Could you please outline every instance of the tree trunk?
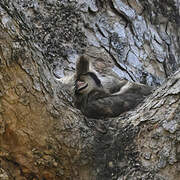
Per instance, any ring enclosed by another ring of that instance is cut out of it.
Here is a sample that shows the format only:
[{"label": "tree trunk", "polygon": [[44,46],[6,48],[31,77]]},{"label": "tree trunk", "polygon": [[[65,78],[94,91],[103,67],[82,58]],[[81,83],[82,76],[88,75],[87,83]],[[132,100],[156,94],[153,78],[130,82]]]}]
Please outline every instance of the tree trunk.
[{"label": "tree trunk", "polygon": [[[109,180],[114,179],[118,180],[129,179],[161,179],[176,180],[180,179],[180,72],[178,70],[180,62],[180,17],[179,12],[180,4],[178,0],[166,1],[148,0],[111,0],[107,1],[95,0],[68,1],[50,0],[43,1],[39,0],[0,0],[0,7],[0,179],[5,180],[17,179],[68,180]],[[63,77],[70,75],[74,72],[77,57],[85,52],[91,58],[93,67],[100,75],[107,74],[152,86],[157,90],[134,110],[123,114],[119,117],[96,121],[86,118],[73,105],[71,88],[65,86],[61,81]]]}]

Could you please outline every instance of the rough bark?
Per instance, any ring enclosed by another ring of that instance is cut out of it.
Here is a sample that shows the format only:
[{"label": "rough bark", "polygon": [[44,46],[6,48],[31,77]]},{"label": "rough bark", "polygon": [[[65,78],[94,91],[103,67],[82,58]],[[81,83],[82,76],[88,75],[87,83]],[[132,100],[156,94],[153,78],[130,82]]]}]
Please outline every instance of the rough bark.
[{"label": "rough bark", "polygon": [[[143,179],[180,179],[180,72],[173,73],[178,69],[180,62],[180,40],[180,25],[179,4],[178,0],[166,1],[151,0],[147,1],[141,0],[112,0],[108,1],[94,0],[68,1],[48,0],[44,1],[38,0],[29,1],[13,0],[0,0],[0,7],[0,179],[29,179],[67,179],[80,180]],[[125,113],[116,118],[96,121],[86,119],[73,105],[71,91],[62,85],[59,79],[74,72],[75,62],[78,56],[85,52],[92,58],[94,67],[101,75],[106,74],[114,75],[134,81],[154,86],[160,85],[149,98],[133,111]],[[104,129],[103,133],[96,128],[97,125]]]}]

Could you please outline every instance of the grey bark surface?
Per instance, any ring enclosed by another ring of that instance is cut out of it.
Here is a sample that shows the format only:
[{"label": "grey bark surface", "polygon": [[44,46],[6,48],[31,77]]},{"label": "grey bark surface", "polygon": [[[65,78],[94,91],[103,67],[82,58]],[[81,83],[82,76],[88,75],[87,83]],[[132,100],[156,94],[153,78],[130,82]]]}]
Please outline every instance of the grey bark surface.
[{"label": "grey bark surface", "polygon": [[[109,180],[114,179],[118,180],[129,179],[162,179],[175,180],[180,178],[180,71],[178,71],[180,63],[180,4],[178,0],[166,1],[146,0],[81,0],[77,1],[65,0],[32,0],[0,0],[0,7],[0,179],[6,180],[17,179],[38,179],[47,180],[51,179],[94,180]],[[76,109],[73,104],[71,87],[74,82],[64,86],[62,79],[74,73],[77,58],[84,53],[91,58],[93,67],[103,80],[104,75],[114,76],[149,85],[154,87],[154,92],[134,110],[123,114],[116,118],[103,119],[98,121],[84,117],[81,112]]]}]

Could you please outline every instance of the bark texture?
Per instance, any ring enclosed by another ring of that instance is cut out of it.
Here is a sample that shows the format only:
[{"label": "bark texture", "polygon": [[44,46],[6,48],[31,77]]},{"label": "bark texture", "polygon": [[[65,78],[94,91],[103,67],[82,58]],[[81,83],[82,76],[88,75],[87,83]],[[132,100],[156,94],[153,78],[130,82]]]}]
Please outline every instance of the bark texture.
[{"label": "bark texture", "polygon": [[[70,179],[75,180],[90,180],[157,179],[180,180],[180,74],[178,70],[180,62],[180,9],[180,4],[178,0],[167,1],[149,0],[81,0],[77,1],[65,0],[23,0],[0,0],[0,7],[0,179],[4,180],[21,179],[33,180],[38,179],[47,180],[51,179],[64,180]],[[150,97],[133,111],[125,113],[116,118],[96,121],[84,117],[73,105],[72,99],[71,84],[67,87],[60,83],[61,78],[74,73],[76,58],[84,52],[91,57],[94,69],[103,77],[103,73],[150,85],[157,88]]]}]

